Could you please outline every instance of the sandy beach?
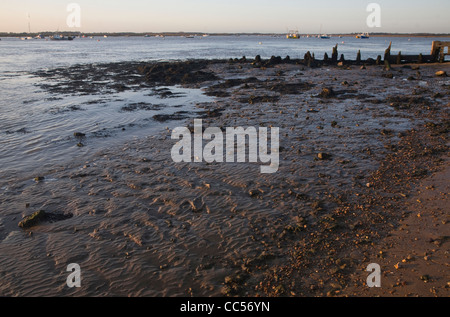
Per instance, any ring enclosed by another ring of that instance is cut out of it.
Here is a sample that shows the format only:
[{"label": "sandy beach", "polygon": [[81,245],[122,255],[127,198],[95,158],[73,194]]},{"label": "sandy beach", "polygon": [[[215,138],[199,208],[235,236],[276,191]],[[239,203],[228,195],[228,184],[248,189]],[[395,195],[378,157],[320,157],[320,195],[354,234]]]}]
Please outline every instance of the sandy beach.
[{"label": "sandy beach", "polygon": [[[148,89],[167,98],[179,98],[169,87],[197,88],[213,98],[212,102],[196,104],[197,111],[154,116],[153,120],[168,126],[159,132],[51,169],[32,170],[28,175],[7,179],[0,193],[2,213],[0,217],[0,296],[374,296],[449,296],[449,169],[448,146],[450,77],[435,75],[440,71],[450,74],[450,64],[413,64],[393,65],[390,71],[381,66],[347,61],[338,66],[329,64],[308,65],[288,58],[244,59],[157,63],[131,62],[77,66],[39,71],[33,74],[49,81],[56,79],[64,84],[41,86],[53,93],[86,94]],[[195,119],[203,119],[203,127],[276,127],[280,129],[279,170],[272,174],[260,173],[260,163],[175,163],[170,154],[175,142],[170,136],[175,127],[192,127]],[[77,262],[82,269],[82,289],[66,288],[67,266]],[[376,262],[382,267],[382,288],[368,288],[366,266]],[[41,221],[24,228],[17,226],[23,219],[38,211],[46,212]],[[72,139],[81,145],[90,137],[81,131]],[[153,109],[151,104],[136,104],[126,111]]]}]

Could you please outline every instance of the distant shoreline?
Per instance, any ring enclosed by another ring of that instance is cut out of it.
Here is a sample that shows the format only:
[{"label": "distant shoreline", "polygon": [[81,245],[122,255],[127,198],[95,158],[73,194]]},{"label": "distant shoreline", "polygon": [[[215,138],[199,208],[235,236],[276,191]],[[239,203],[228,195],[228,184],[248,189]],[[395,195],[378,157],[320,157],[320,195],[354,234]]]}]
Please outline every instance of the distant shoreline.
[{"label": "distant shoreline", "polygon": [[[56,32],[44,31],[46,32],[20,33],[0,32],[0,37],[19,37],[30,36],[34,37],[39,35],[48,36],[54,35],[56,33],[65,35],[80,36],[88,36],[101,37],[105,36],[112,37],[141,37],[148,36],[152,37],[161,36],[173,37],[192,36],[201,36],[205,35],[212,36],[266,36],[283,37],[287,34],[281,33],[214,33],[192,32],[158,32],[160,33],[152,32],[145,33],[123,32],[106,33],[98,32],[69,32],[71,31]],[[420,33],[371,33],[370,37],[440,37],[450,37],[450,33],[446,34]],[[328,34],[332,37],[355,37],[358,33],[339,33],[337,34]],[[315,36],[319,34],[299,34],[302,36]]]}]

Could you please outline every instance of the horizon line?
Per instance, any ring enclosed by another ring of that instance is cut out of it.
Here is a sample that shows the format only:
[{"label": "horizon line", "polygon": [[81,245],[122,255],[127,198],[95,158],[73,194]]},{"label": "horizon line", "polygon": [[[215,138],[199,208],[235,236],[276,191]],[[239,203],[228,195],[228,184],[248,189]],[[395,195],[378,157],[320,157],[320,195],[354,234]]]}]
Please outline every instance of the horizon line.
[{"label": "horizon line", "polygon": [[[165,31],[157,32],[153,31],[149,32],[123,31],[106,32],[98,31],[91,31],[87,32],[79,31],[50,31],[27,32],[16,32],[0,31],[0,35],[17,35],[32,34],[53,33],[51,34],[60,33],[85,34],[93,34],[116,35],[124,34],[129,35],[176,35],[180,34],[199,35],[238,35],[285,35],[288,33],[270,32],[206,32],[184,31]],[[434,36],[450,36],[450,33],[430,32],[372,32],[367,32],[373,36],[389,35]],[[350,35],[356,35],[363,32],[339,32],[337,33],[326,33],[329,35],[339,35],[343,36]],[[321,33],[303,33],[299,32],[300,35],[318,35]]]}]

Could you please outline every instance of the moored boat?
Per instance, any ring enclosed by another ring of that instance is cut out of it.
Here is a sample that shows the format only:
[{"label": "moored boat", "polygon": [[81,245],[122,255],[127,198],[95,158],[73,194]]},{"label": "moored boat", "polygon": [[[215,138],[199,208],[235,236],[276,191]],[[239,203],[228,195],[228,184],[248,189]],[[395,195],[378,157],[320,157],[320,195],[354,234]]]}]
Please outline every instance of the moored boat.
[{"label": "moored boat", "polygon": [[55,41],[72,41],[74,38],[70,36],[67,36],[67,37],[63,35],[54,35],[50,37],[50,40]]},{"label": "moored boat", "polygon": [[367,39],[369,38],[369,34],[367,33],[363,33],[356,35],[356,38],[359,39]]},{"label": "moored boat", "polygon": [[298,30],[294,31],[295,30],[291,30],[286,36],[287,39],[299,39],[300,37]]}]

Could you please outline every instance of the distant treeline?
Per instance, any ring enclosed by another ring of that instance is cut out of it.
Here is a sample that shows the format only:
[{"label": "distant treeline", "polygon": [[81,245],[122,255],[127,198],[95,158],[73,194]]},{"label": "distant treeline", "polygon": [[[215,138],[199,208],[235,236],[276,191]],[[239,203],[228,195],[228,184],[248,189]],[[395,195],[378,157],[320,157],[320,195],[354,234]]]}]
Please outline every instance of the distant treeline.
[{"label": "distant treeline", "polygon": [[[123,37],[146,36],[198,36],[206,34],[202,32],[148,32],[144,33],[124,32],[107,33],[93,32],[95,33],[89,32],[86,33],[82,32],[73,32],[67,31],[59,32],[55,32],[45,31],[47,32],[31,33],[22,32],[22,33],[0,32],[0,37],[29,37],[27,36],[35,37],[39,35],[47,37],[54,35],[55,33],[67,36],[74,36],[101,37],[105,36],[112,37]],[[443,34],[443,33],[438,34],[428,33],[370,33],[370,37],[450,37],[450,33]],[[286,34],[276,33],[208,33],[209,36],[283,36]],[[341,34],[329,34],[333,36],[353,37],[360,33],[343,33]]]}]

